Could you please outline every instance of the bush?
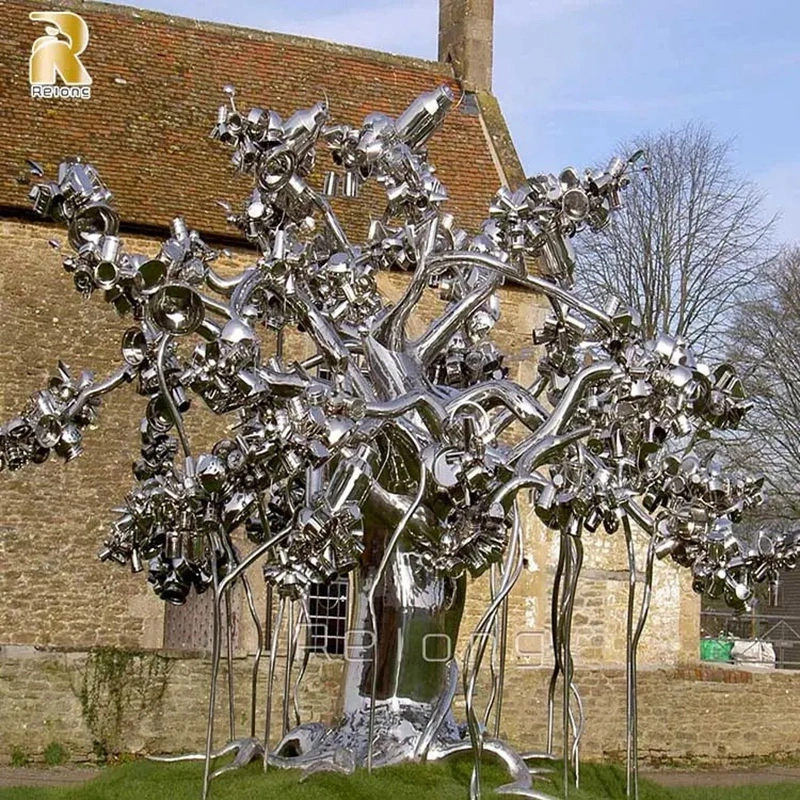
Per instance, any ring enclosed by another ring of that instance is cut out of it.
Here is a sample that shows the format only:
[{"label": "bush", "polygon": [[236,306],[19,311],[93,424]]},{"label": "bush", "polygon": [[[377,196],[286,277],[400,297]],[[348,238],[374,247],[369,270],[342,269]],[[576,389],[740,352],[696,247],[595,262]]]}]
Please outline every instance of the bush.
[{"label": "bush", "polygon": [[31,760],[30,756],[24,748],[16,744],[11,750],[10,759],[10,765],[13,767],[24,767],[29,765]]},{"label": "bush", "polygon": [[126,726],[146,709],[158,706],[166,690],[171,664],[169,660],[159,655],[121,649],[113,647],[101,647],[92,650],[80,674],[78,684],[73,684],[73,689],[81,704],[83,719],[93,739],[93,752],[98,762],[105,763],[116,761],[122,752],[122,733]]},{"label": "bush", "polygon": [[52,741],[46,746],[44,753],[44,761],[49,766],[57,766],[63,764],[69,760],[69,753],[67,749],[57,741]]}]

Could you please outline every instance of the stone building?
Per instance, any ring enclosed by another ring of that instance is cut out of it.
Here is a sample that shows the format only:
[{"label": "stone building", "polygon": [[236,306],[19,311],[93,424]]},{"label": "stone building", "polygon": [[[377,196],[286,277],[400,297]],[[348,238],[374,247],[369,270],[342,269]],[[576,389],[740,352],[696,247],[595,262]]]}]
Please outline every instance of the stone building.
[{"label": "stone building", "polygon": [[[92,39],[82,59],[93,79],[91,100],[32,100],[28,82],[28,57],[39,28],[28,17],[31,2],[0,1],[3,36],[0,82],[4,113],[0,120],[0,403],[2,420],[14,416],[54,370],[58,357],[71,367],[108,375],[119,362],[119,343],[126,324],[98,300],[82,301],[47,241],[63,233],[28,210],[28,157],[38,161],[51,176],[63,156],[80,155],[95,164],[115,195],[128,252],[155,253],[172,217],[179,214],[211,244],[231,247],[234,266],[253,258],[228,229],[216,199],[239,201],[248,187],[231,175],[227,153],[207,137],[224,84],[233,84],[242,103],[273,108],[283,115],[315,103],[326,92],[336,121],[358,122],[371,110],[396,115],[418,94],[444,82],[465,96],[430,143],[430,156],[450,194],[448,208],[461,226],[474,231],[487,214],[487,202],[500,185],[519,185],[525,177],[491,87],[493,0],[440,0],[439,61],[427,61],[292,36],[200,22],[120,6],[74,0],[41,0],[35,8],[74,10],[87,21]],[[138,451],[138,422],[144,407],[131,386],[107,397],[97,429],[85,437],[86,455],[65,466],[56,460],[0,477],[0,720],[0,758],[17,745],[39,754],[49,740],[64,742],[77,757],[90,753],[96,732],[88,729],[74,680],[87,665],[86,651],[99,646],[169,653],[168,678],[154,710],[132,716],[117,746],[129,750],[197,747],[202,737],[202,697],[207,665],[200,652],[206,643],[203,611],[166,611],[142,578],[96,560],[114,506],[131,487],[130,466]],[[645,752],[714,758],[721,753],[696,733],[691,716],[681,717],[674,693],[690,692],[713,705],[715,684],[733,685],[726,674],[691,669],[697,656],[699,608],[687,578],[665,563],[658,568],[651,621],[640,651],[643,676],[641,733]],[[590,721],[584,747],[592,755],[624,753],[624,627],[628,572],[621,538],[597,534],[587,538],[585,567],[575,611],[575,654]],[[543,745],[541,689],[547,681],[549,594],[558,542],[529,515],[526,532],[526,571],[515,588],[510,613],[508,690],[526,701],[507,704],[502,730],[523,749]],[[508,354],[514,379],[528,382],[537,370],[530,334],[545,312],[540,296],[505,289],[497,340]],[[330,714],[339,662],[323,653],[312,661],[305,684],[304,711],[309,717]],[[367,186],[358,201],[337,201],[336,210],[355,241],[365,236],[370,209],[382,208],[382,192]],[[199,407],[190,414],[197,441],[212,443],[222,433]],[[255,635],[241,623],[237,644],[243,685]],[[486,586],[473,586],[464,628],[479,615]],[[392,298],[402,290],[404,276],[389,274],[381,276],[383,291]],[[778,737],[758,745],[770,752],[784,752],[787,743]],[[765,699],[772,689],[760,684]]]}]

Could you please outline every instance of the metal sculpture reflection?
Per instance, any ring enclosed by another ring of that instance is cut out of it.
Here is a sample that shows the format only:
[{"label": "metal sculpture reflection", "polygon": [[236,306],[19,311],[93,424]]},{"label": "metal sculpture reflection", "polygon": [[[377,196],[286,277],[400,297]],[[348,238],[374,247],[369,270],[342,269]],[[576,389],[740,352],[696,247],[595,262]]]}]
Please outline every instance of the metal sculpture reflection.
[{"label": "metal sculpture reflection", "polygon": [[[410,760],[435,760],[470,749],[475,757],[469,796],[479,798],[481,752],[498,754],[513,776],[501,793],[544,799],[523,759],[499,740],[509,596],[524,564],[519,493],[530,493],[537,516],[561,542],[550,614],[555,662],[548,691],[547,757],[554,753],[555,697],[561,678],[565,787],[578,782],[583,709],[573,677],[572,616],[583,557],[582,531],[604,530],[626,537],[631,577],[627,630],[629,794],[636,794],[636,651],[649,608],[654,561],[667,556],[693,572],[695,589],[742,608],[751,599],[754,581],[776,580],[779,570],[794,566],[799,547],[796,538],[763,539],[757,548],[735,536],[730,525],[761,498],[761,481],[725,473],[714,461],[694,454],[692,445],[711,431],[735,427],[748,407],[732,369],[698,364],[686,342],[666,336],[645,341],[635,313],[612,297],[600,308],[573,293],[570,239],[583,230],[600,231],[618,208],[634,160],[614,159],[604,171],[535,176],[515,191],[499,190],[478,235],[469,235],[441,208],[448,195],[424,149],[455,99],[444,85],[416,99],[398,118],[370,113],[359,128],[331,123],[323,101],[284,120],[272,110],[239,111],[231,87],[211,135],[233,150],[232,164],[256,186],[237,210],[223,203],[229,220],[260,253],[254,264],[230,278],[216,272],[217,252],[178,218],[156,258],[126,253],[109,191],[94,168],[76,158],[63,162],[56,181],[39,183],[30,193],[35,211],[67,224],[73,254],[63,259],[79,293],[97,292],[134,322],[121,341],[122,368],[104,381],[59,365],[58,374],[0,434],[0,463],[14,470],[56,454],[68,461],[81,453],[83,430],[97,418],[101,395],[129,381],[147,401],[135,483],[99,557],[144,570],[158,597],[180,605],[191,592],[214,592],[213,666],[208,719],[203,798],[212,777],[257,757],[270,765],[346,771]],[[308,586],[350,573],[355,577],[355,640],[346,666],[336,725],[301,724],[291,674],[307,612]],[[249,738],[236,740],[231,686],[230,745],[213,750],[217,681],[232,586],[242,583],[260,643],[253,668]],[[490,334],[499,317],[498,288],[513,283],[547,296],[553,311],[533,340],[543,349],[533,386],[513,383]],[[470,639],[460,672],[467,724],[458,725],[451,710],[460,676],[451,650],[422,658],[431,641],[455,642],[461,624],[467,578],[490,571],[491,598]],[[327,197],[353,197],[367,179],[385,187],[388,203],[363,244],[351,244]],[[280,599],[269,652],[264,739],[256,738],[256,699],[265,632],[245,570],[258,562]],[[236,422],[210,452],[194,453],[183,423],[193,395]],[[288,640],[281,741],[270,742],[277,644],[285,626]],[[407,326],[425,292],[434,290],[447,306],[416,339]],[[411,273],[403,295],[393,306],[377,290],[377,272],[400,269]],[[313,342],[317,354],[302,362],[286,360],[282,339],[287,329],[299,329]],[[309,184],[319,145],[328,147],[339,170],[325,176],[323,193]],[[634,525],[650,539],[639,606]],[[492,694],[481,712],[475,689],[483,664],[489,663]],[[243,526],[254,548],[244,556],[236,550],[231,535]],[[235,762],[212,773],[214,757],[234,750]],[[264,352],[262,325],[276,335],[274,352]],[[178,341],[197,340],[188,359]],[[511,437],[512,422],[525,432]]]}]

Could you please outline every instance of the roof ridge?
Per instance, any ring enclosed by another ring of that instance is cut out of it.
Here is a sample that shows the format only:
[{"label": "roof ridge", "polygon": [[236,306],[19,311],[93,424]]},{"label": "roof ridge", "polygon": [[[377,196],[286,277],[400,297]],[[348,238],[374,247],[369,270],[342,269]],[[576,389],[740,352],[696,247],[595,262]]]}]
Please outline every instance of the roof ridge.
[{"label": "roof ridge", "polygon": [[390,63],[440,74],[444,77],[455,78],[452,64],[400,54],[396,54],[359,46],[333,42],[302,35],[285,33],[198,19],[122,4],[102,2],[98,0],[38,0],[38,6],[73,10],[77,12],[81,9],[120,16],[130,16],[136,19],[175,25],[198,30],[221,33],[228,36],[238,36],[253,40],[298,46],[314,50],[347,55],[358,59],[385,64]]}]

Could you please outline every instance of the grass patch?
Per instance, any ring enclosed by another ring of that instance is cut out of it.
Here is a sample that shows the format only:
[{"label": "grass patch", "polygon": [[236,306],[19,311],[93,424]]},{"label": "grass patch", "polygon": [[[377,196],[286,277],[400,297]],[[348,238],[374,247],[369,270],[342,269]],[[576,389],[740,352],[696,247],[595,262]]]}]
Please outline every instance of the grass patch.
[{"label": "grass patch", "polygon": [[66,763],[69,759],[69,752],[62,744],[56,741],[51,741],[44,750],[44,762],[49,766],[57,766]]},{"label": "grass patch", "polygon": [[31,760],[27,751],[23,748],[17,745],[15,745],[11,750],[9,762],[11,767],[27,767]]},{"label": "grass patch", "polygon": [[[469,757],[458,757],[443,763],[423,765],[410,764],[376,770],[372,775],[361,769],[354,775],[316,774],[299,784],[299,773],[274,769],[265,777],[259,764],[221,777],[212,784],[211,800],[262,800],[266,797],[278,797],[282,800],[423,800],[467,800],[471,762]],[[0,790],[0,800],[163,800],[195,800],[199,797],[202,778],[202,764],[197,762],[166,765],[140,761],[104,769],[100,776],[84,784],[61,788],[24,787]],[[759,785],[742,787],[692,788],[668,789],[642,780],[640,800],[798,800],[798,784]],[[625,800],[625,776],[623,767],[583,764],[580,791],[570,790],[570,800]],[[495,763],[486,763],[483,772],[486,789],[508,783],[507,773]],[[560,770],[557,764],[549,782],[537,780],[534,786],[555,797],[561,797]]]}]

